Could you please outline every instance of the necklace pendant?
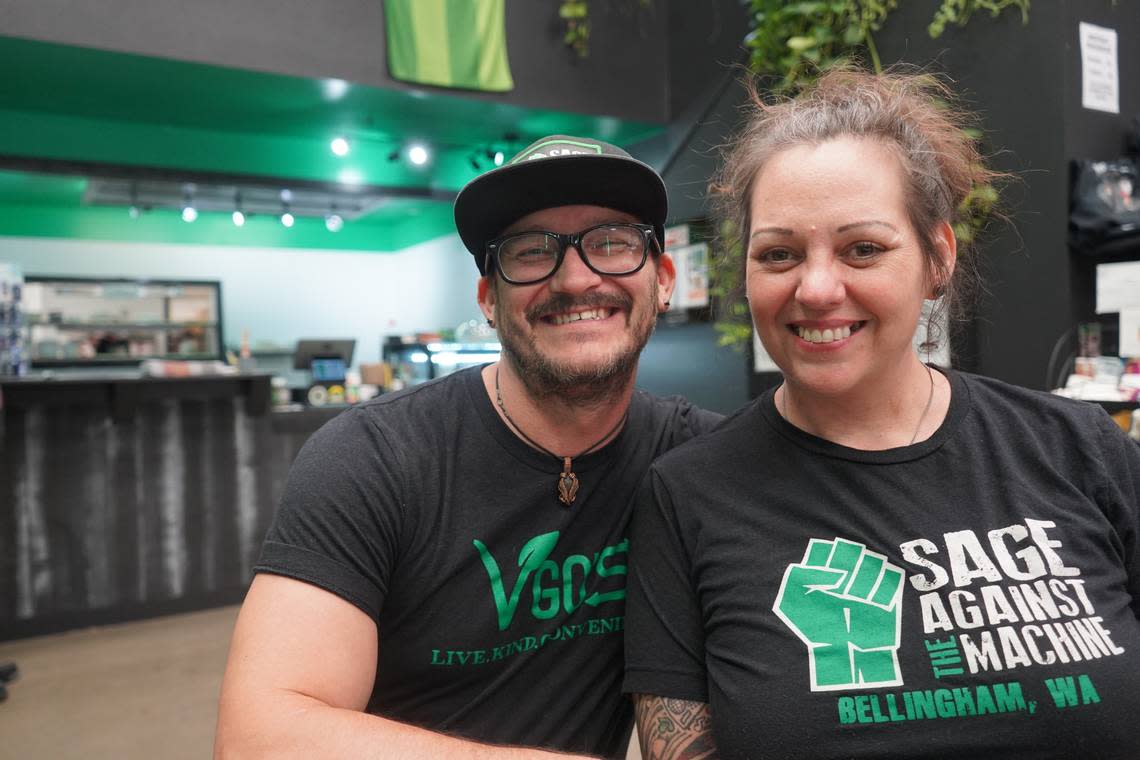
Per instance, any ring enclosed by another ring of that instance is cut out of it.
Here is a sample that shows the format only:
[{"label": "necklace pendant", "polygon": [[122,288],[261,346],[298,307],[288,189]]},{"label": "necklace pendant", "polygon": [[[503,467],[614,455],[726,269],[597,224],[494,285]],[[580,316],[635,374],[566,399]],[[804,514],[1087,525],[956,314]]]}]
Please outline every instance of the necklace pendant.
[{"label": "necklace pendant", "polygon": [[580,485],[577,475],[571,471],[571,457],[564,457],[563,470],[559,478],[558,487],[559,502],[568,507],[572,505],[576,497]]}]

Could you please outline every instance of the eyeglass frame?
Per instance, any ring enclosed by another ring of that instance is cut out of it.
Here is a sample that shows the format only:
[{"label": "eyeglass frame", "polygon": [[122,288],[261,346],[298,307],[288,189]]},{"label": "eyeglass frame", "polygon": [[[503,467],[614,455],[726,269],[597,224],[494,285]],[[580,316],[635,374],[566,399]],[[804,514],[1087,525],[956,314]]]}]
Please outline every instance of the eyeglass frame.
[{"label": "eyeglass frame", "polygon": [[[568,248],[572,246],[588,269],[598,275],[605,277],[625,277],[635,274],[644,268],[651,251],[657,256],[662,250],[653,225],[634,222],[606,222],[589,227],[576,233],[563,234],[545,230],[527,230],[515,232],[492,239],[485,244],[486,253],[485,266],[486,271],[494,270],[506,283],[514,285],[533,285],[544,281],[554,276],[562,266]],[[641,262],[634,268],[626,272],[614,273],[600,271],[591,263],[581,247],[581,240],[583,236],[597,229],[616,226],[634,227],[642,233],[644,244]],[[509,239],[529,234],[541,234],[556,239],[560,246],[554,265],[549,273],[535,280],[519,281],[511,279],[503,270],[497,251],[503,243]]]}]

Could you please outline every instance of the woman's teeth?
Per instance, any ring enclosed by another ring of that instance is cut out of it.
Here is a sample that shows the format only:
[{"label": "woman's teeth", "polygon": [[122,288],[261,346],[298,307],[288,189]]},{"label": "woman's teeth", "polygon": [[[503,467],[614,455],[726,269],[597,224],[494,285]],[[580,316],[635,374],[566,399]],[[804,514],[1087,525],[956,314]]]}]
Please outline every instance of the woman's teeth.
[{"label": "woman's teeth", "polygon": [[550,319],[556,325],[562,325],[583,320],[599,320],[607,318],[611,315],[613,310],[608,308],[600,308],[596,309],[588,310],[565,314],[559,314],[553,315]]},{"label": "woman's teeth", "polygon": [[796,326],[793,328],[796,335],[805,341],[818,344],[821,343],[828,343],[848,338],[861,327],[862,322],[837,328],[819,329]]}]

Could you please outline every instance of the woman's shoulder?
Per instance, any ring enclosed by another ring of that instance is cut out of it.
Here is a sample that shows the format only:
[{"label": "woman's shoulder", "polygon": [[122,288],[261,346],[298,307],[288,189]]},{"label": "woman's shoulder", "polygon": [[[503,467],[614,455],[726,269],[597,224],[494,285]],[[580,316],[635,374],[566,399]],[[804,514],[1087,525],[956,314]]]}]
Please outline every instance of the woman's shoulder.
[{"label": "woman's shoulder", "polygon": [[1069,435],[1091,433],[1108,423],[1114,424],[1103,409],[1096,403],[1068,398],[1047,392],[1028,388],[993,378],[969,373],[957,372],[956,374],[969,397],[970,412],[986,419],[1010,422],[1010,430],[1028,425],[1041,431]]},{"label": "woman's shoulder", "polygon": [[1025,387],[987,376],[963,372],[955,372],[968,389],[973,403],[978,406],[1011,407],[1068,417],[1082,417],[1095,416],[1099,408],[1095,403],[1072,399],[1052,393]]}]

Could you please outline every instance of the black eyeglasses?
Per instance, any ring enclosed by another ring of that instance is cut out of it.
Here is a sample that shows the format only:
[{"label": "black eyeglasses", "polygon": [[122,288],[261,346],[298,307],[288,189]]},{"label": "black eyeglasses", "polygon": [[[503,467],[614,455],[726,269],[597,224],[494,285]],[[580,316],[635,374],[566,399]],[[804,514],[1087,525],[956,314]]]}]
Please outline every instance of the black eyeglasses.
[{"label": "black eyeglasses", "polygon": [[618,276],[634,274],[644,266],[651,248],[659,250],[652,225],[629,223],[610,223],[595,226],[573,234],[562,234],[544,231],[535,231],[515,233],[492,240],[486,244],[488,271],[492,261],[499,274],[506,282],[518,285],[533,284],[553,276],[562,264],[568,247],[573,246],[588,268],[599,275]]}]

